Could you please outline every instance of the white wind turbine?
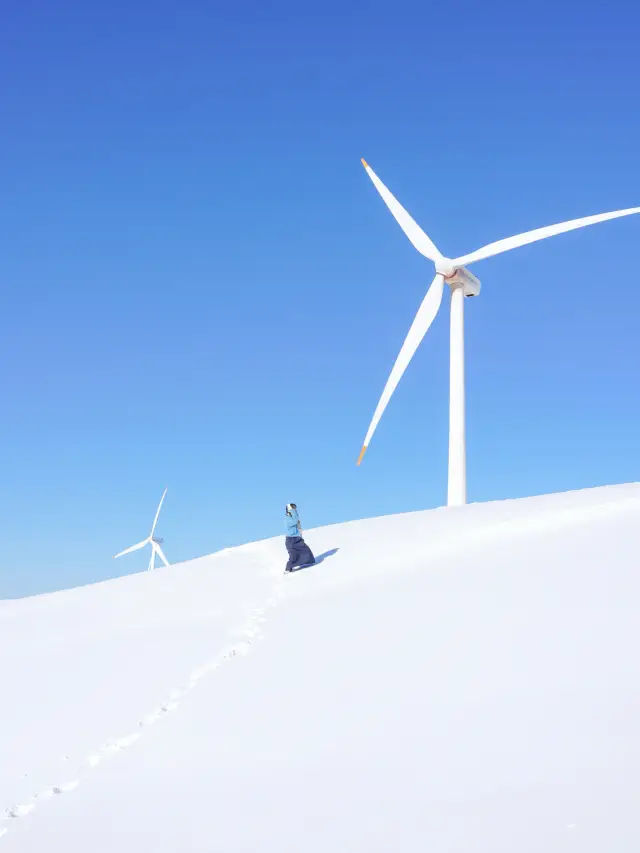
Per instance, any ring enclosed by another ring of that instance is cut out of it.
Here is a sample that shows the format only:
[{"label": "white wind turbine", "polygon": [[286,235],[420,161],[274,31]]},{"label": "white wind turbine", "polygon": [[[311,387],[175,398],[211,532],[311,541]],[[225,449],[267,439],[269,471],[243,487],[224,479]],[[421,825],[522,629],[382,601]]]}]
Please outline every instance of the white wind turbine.
[{"label": "white wind turbine", "polygon": [[169,564],[160,546],[163,540],[154,538],[154,534],[161,508],[168,489],[165,488],[153,522],[150,534],[146,539],[126,549],[115,556],[114,559],[143,548],[149,543],[152,549],[150,563],[149,561],[148,570],[155,569],[155,556],[157,555],[168,568]]},{"label": "white wind turbine", "polygon": [[449,437],[448,506],[466,504],[465,386],[464,382],[464,297],[479,295],[481,282],[466,269],[464,265],[558,234],[592,224],[640,212],[640,207],[585,217],[541,228],[494,242],[471,253],[452,260],[442,255],[432,241],[400,204],[363,159],[362,162],[369,176],[391,212],[415,248],[424,256],[435,263],[436,274],[417,313],[390,374],[370,424],[357,464],[361,462],[380,419],[398,383],[440,308],[445,282],[451,287],[450,337],[450,412]]}]

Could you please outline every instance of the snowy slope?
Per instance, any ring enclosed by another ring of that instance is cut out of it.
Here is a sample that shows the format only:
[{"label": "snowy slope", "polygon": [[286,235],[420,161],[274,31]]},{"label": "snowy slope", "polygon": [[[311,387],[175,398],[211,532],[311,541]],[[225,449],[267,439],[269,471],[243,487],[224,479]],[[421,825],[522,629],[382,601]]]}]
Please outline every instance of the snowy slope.
[{"label": "snowy slope", "polygon": [[517,501],[403,515],[339,525],[305,533],[316,554],[340,549],[317,566],[283,578],[283,540],[251,544],[183,565],[76,590],[0,604],[0,682],[3,697],[0,736],[0,853],[139,851],[398,851],[629,851],[640,851],[639,618],[640,486],[632,485]]}]

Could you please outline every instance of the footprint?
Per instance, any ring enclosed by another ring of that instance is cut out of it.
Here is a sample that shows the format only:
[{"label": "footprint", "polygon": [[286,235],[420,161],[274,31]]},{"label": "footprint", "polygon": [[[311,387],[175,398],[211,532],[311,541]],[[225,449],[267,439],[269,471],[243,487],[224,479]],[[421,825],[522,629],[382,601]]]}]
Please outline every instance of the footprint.
[{"label": "footprint", "polygon": [[53,790],[54,794],[61,794],[68,793],[74,790],[79,784],[79,780],[74,780],[60,786],[54,787]]},{"label": "footprint", "polygon": [[22,817],[30,813],[34,808],[36,804],[30,803],[22,805],[17,805],[5,811],[5,816],[9,818],[17,818]]},{"label": "footprint", "polygon": [[159,721],[162,717],[164,715],[176,709],[179,705],[179,703],[175,701],[170,701],[160,706],[153,712],[138,722],[138,727],[145,727],[153,724]]},{"label": "footprint", "polygon": [[140,733],[133,733],[113,742],[105,744],[100,750],[89,757],[87,761],[88,766],[93,767],[97,766],[102,760],[112,755],[133,745],[140,737]]},{"label": "footprint", "polygon": [[150,716],[154,721],[161,718],[164,715],[174,710],[178,707],[178,703],[174,701],[169,701],[159,706]]},{"label": "footprint", "polygon": [[70,792],[78,786],[79,782],[77,779],[66,784],[49,788],[39,794],[34,795],[33,797],[48,798]]}]

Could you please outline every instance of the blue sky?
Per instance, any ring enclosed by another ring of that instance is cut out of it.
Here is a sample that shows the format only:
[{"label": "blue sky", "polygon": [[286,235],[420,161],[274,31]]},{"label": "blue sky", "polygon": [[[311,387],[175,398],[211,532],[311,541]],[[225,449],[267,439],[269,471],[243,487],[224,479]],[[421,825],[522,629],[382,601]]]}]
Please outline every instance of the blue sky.
[{"label": "blue sky", "polygon": [[[442,311],[398,388],[360,469],[354,465],[370,418],[396,354],[432,276],[432,266],[411,247],[375,192],[358,160],[363,155],[444,252],[459,255],[498,238],[557,221],[640,204],[638,4],[514,3],[333,2],[131,2],[108,4],[27,0],[6,5],[0,41],[0,234],[0,514],[2,534],[0,597],[24,595],[98,580],[144,567],[143,554],[115,564],[110,555],[145,536],[164,486],[170,487],[159,527],[170,561],[281,533],[283,503],[296,500],[306,527],[369,516],[439,506],[446,500],[448,381],[448,316]],[[466,311],[469,500],[484,501],[640,479],[637,247],[640,240],[640,215],[574,232],[473,265],[484,289]]]}]

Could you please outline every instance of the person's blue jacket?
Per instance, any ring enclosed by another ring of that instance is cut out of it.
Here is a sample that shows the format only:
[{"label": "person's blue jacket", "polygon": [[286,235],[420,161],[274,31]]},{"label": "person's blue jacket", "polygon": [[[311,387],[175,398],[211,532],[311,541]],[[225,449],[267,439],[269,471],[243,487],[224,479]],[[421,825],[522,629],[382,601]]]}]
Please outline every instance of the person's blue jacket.
[{"label": "person's blue jacket", "polygon": [[298,537],[300,534],[298,524],[299,526],[299,519],[297,510],[292,508],[285,516],[285,529],[287,537]]}]

